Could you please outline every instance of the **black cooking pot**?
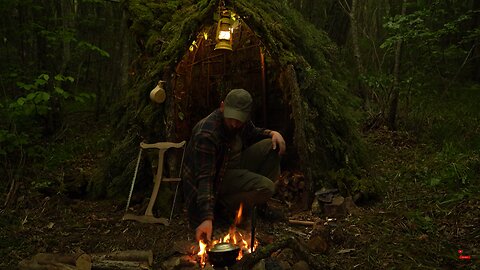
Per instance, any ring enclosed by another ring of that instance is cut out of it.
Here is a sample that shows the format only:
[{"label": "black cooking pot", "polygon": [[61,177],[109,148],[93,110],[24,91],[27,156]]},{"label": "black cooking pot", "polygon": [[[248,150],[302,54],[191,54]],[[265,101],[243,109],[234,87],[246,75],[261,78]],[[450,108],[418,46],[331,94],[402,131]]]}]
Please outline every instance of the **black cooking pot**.
[{"label": "black cooking pot", "polygon": [[240,251],[239,247],[229,243],[218,243],[211,249],[207,252],[209,261],[213,266],[218,267],[232,266],[235,263]]}]

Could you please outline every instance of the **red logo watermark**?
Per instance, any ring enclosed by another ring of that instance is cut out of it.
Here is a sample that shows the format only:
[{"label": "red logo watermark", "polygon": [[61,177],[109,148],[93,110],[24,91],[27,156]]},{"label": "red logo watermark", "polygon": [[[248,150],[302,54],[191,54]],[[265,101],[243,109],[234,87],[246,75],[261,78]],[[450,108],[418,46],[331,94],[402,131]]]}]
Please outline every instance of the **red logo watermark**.
[{"label": "red logo watermark", "polygon": [[457,257],[461,260],[470,260],[472,259],[471,255],[465,255],[463,250],[461,249],[459,249],[458,252],[459,256]]}]

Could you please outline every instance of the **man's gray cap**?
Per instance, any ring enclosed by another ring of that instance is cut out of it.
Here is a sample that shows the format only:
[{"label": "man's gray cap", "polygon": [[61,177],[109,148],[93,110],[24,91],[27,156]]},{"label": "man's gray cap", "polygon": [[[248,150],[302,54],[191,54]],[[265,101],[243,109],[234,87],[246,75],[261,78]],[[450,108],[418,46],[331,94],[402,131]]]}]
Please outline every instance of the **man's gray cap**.
[{"label": "man's gray cap", "polygon": [[224,118],[231,118],[236,119],[242,122],[242,123],[246,122],[249,118],[252,106],[252,98],[249,92],[243,89],[232,89],[227,95],[224,101]]}]

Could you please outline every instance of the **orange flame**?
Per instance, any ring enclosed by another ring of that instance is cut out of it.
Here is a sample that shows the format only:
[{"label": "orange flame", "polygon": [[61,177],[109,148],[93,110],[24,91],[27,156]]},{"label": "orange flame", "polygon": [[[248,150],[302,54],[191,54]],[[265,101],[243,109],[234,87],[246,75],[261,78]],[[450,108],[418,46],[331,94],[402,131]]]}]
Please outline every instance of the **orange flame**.
[{"label": "orange flame", "polygon": [[206,252],[207,244],[200,240],[199,243],[199,247],[200,249],[198,253],[196,254],[199,256],[200,260],[200,264],[202,268],[205,266],[206,262]]},{"label": "orange flame", "polygon": [[239,224],[241,220],[242,216],[243,208],[243,204],[241,203],[238,210],[237,211],[236,217],[234,223],[233,227],[234,226],[235,226]]},{"label": "orange flame", "polygon": [[237,261],[243,258],[243,255],[252,252],[252,246],[255,251],[258,245],[258,241],[255,239],[254,243],[249,243],[244,239],[251,239],[249,238],[245,238],[240,232],[236,230],[236,226],[240,223],[242,216],[243,208],[243,204],[241,204],[237,212],[234,223],[230,226],[229,231],[225,236],[214,240],[210,242],[208,247],[206,243],[201,240],[200,239],[199,244],[200,250],[197,255],[199,256],[200,260],[200,265],[203,269],[206,263],[206,258],[207,252],[210,248],[219,243],[230,243],[240,247],[240,251],[238,256],[236,259]]}]

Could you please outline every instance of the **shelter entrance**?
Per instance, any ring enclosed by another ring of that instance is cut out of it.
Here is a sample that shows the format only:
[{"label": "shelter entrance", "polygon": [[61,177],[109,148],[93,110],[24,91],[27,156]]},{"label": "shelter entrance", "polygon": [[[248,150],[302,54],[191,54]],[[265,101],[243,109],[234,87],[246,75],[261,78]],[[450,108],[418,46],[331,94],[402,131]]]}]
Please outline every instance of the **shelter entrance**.
[{"label": "shelter entrance", "polygon": [[[201,119],[217,108],[230,89],[243,88],[250,92],[254,101],[252,119],[256,125],[272,128],[272,122],[285,122],[286,112],[282,109],[281,94],[277,88],[276,94],[269,90],[266,80],[266,74],[265,55],[260,40],[246,24],[240,22],[235,27],[233,34],[233,51],[223,50],[214,50],[216,44],[215,39],[216,26],[208,26],[198,33],[197,37],[176,68],[175,77],[172,85],[175,98],[174,109],[176,122],[174,134],[177,136],[176,140],[188,140],[193,126]],[[275,110],[275,116],[271,116],[269,110]],[[274,107],[268,104],[277,104]]]}]

